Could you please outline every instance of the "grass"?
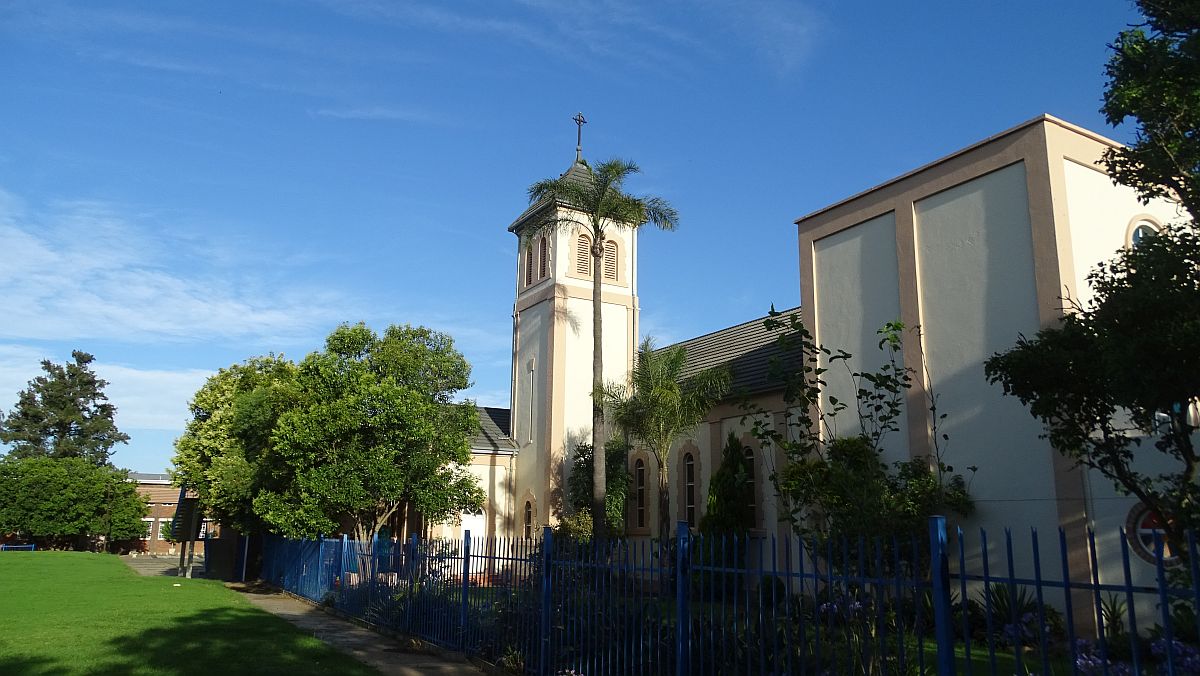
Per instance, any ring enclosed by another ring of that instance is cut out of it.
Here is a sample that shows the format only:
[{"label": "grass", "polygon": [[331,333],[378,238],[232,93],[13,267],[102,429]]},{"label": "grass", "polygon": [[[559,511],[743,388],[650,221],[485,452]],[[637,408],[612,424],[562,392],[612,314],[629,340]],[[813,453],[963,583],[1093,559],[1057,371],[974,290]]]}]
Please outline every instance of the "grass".
[{"label": "grass", "polygon": [[251,606],[242,596],[216,581],[139,576],[113,555],[71,552],[5,552],[0,555],[0,674],[26,674],[33,676],[100,674],[144,676],[202,674],[238,675],[377,674],[375,670],[313,638],[282,619]]}]

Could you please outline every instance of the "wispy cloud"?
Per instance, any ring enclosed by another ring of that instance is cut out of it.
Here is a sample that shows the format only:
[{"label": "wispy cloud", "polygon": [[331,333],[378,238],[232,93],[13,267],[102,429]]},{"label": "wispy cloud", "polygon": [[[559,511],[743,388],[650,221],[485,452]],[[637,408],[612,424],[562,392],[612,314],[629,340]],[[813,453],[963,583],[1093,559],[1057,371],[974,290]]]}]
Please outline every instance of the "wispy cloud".
[{"label": "wispy cloud", "polygon": [[116,422],[120,429],[137,429],[182,430],[189,417],[188,403],[196,392],[214,372],[198,369],[174,370],[148,370],[100,362],[95,365],[95,372],[109,383],[105,392],[117,409]]},{"label": "wispy cloud", "polygon": [[[182,431],[189,415],[187,406],[191,398],[212,372],[198,369],[170,370],[141,369],[103,362],[103,356],[98,356],[92,370],[108,382],[104,392],[117,409],[116,424],[121,430],[148,429]],[[0,410],[7,412],[16,404],[18,393],[26,388],[31,380],[43,374],[41,362],[47,359],[59,364],[71,361],[69,351],[58,352],[29,345],[0,343]]]},{"label": "wispy cloud", "polygon": [[88,201],[60,202],[36,211],[28,209],[13,195],[0,191],[0,251],[4,252],[0,273],[0,297],[5,298],[5,321],[0,324],[0,339],[69,340],[79,338],[110,338],[133,343],[166,340],[178,342],[233,338],[257,342],[289,336],[308,335],[333,322],[343,311],[347,301],[330,292],[298,287],[267,288],[248,272],[214,268],[209,262],[172,249],[175,242],[155,232],[170,232],[169,224],[145,214],[121,210],[110,204]]}]

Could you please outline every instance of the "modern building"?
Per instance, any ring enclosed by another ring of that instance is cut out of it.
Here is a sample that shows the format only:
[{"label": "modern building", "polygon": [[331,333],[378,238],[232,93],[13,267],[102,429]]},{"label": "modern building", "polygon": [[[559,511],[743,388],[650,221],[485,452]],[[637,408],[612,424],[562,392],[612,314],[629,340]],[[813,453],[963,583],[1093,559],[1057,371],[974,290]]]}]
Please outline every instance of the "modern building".
[{"label": "modern building", "polygon": [[[145,498],[150,509],[148,515],[142,519],[146,527],[145,534],[136,547],[136,551],[153,555],[174,556],[179,554],[181,545],[171,538],[172,524],[179,509],[180,489],[172,484],[170,474],[161,474],[130,472],[130,480],[137,484],[138,493]],[[200,534],[196,546],[196,554],[202,555],[204,551],[204,540],[209,534],[210,529],[215,529],[215,523],[203,518],[200,522]],[[193,492],[186,497],[197,498]]]}]

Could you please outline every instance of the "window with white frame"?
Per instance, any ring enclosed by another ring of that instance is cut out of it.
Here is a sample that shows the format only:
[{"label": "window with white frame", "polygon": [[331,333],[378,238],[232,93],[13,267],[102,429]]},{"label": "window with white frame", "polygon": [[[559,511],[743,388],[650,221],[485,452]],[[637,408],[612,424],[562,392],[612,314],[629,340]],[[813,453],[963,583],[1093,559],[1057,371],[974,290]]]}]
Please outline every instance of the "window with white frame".
[{"label": "window with white frame", "polygon": [[158,521],[158,531],[157,540],[162,541],[168,540],[167,539],[170,534],[172,519],[168,518],[160,518]]},{"label": "window with white frame", "polygon": [[155,520],[152,518],[143,518],[142,520],[144,529],[144,533],[140,539],[145,540],[150,540],[153,535],[153,529]]}]

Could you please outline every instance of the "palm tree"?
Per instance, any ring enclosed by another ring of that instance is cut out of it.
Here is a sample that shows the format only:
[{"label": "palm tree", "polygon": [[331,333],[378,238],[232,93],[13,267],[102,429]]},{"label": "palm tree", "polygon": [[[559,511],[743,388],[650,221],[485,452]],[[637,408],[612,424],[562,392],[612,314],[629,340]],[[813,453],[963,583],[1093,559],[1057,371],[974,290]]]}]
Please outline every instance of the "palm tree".
[{"label": "palm tree", "polygon": [[713,406],[717,404],[729,390],[731,376],[726,368],[709,369],[684,378],[687,351],[681,346],[655,350],[652,338],[647,338],[640,344],[636,361],[625,386],[609,387],[605,396],[615,422],[630,435],[648,447],[654,453],[658,467],[659,505],[659,538],[669,536],[669,491],[667,469],[672,444],[704,420]]},{"label": "palm tree", "polygon": [[[636,197],[623,192],[624,180],[641,170],[633,162],[617,159],[607,160],[594,168],[578,157],[569,171],[559,178],[542,180],[532,185],[528,191],[530,203],[544,203],[564,207],[565,213],[555,209],[546,209],[546,215],[523,234],[528,240],[552,230],[577,227],[583,228],[591,238],[593,290],[593,394],[592,447],[599,449],[604,448],[603,419],[602,288],[601,262],[604,255],[606,234],[614,229],[626,228],[636,229],[650,222],[662,230],[675,230],[678,218],[676,211],[662,198],[652,196]],[[605,494],[604,463],[594,463],[592,509],[594,535],[603,537]]]}]

